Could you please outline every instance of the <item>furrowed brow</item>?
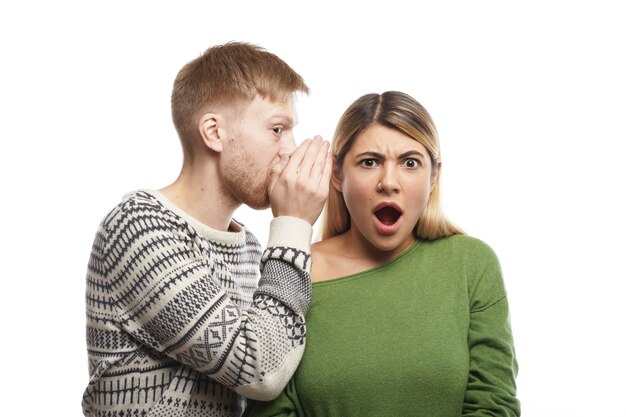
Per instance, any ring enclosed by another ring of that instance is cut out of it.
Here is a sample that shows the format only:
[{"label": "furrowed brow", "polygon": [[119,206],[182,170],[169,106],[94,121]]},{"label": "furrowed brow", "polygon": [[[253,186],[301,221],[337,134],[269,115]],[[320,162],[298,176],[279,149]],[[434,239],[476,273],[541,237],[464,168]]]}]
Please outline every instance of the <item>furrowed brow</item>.
[{"label": "furrowed brow", "polygon": [[411,156],[419,156],[422,158],[426,158],[426,156],[420,152],[416,150],[410,150],[399,155],[399,159],[402,159]]},{"label": "furrowed brow", "polygon": [[367,152],[363,152],[356,155],[357,158],[366,157],[371,157],[379,159],[385,159],[385,156],[382,154],[377,152],[371,151],[365,151]]}]

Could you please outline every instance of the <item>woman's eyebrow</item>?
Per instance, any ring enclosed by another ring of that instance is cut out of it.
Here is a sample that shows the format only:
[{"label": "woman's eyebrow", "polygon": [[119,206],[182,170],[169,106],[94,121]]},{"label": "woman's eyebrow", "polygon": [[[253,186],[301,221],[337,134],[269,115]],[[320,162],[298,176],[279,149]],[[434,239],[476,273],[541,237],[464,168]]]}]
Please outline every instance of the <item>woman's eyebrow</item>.
[{"label": "woman's eyebrow", "polygon": [[[372,151],[366,151],[356,155],[356,157],[360,157],[369,156],[374,157],[380,159],[385,159],[385,155],[382,154],[378,152]],[[413,156],[416,155],[425,158],[424,154],[416,150],[409,150],[399,155],[398,158],[401,159],[405,158],[409,156]]]},{"label": "woman's eyebrow", "polygon": [[356,157],[360,157],[369,156],[374,157],[379,159],[383,159],[386,157],[382,154],[374,151],[366,151],[356,155]]},{"label": "woman's eyebrow", "polygon": [[410,150],[399,155],[399,158],[405,158],[409,156],[417,155],[423,158],[425,158],[425,155],[422,153],[416,150]]}]

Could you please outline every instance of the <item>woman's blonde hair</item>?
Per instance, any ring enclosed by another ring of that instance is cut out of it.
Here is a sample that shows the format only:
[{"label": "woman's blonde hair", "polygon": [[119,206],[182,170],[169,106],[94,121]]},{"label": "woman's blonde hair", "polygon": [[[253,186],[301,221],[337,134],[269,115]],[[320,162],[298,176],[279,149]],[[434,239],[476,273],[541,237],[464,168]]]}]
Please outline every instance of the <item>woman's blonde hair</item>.
[{"label": "woman's blonde hair", "polygon": [[[332,143],[332,150],[336,173],[341,171],[345,156],[351,148],[362,131],[372,124],[376,123],[396,130],[414,139],[426,148],[430,156],[432,168],[436,170],[440,161],[440,148],[436,128],[427,110],[412,97],[402,92],[390,91],[381,94],[368,94],[361,97],[351,104],[339,120]],[[432,240],[456,234],[463,234],[462,230],[448,221],[444,216],[440,206],[439,175],[437,175],[427,205],[414,230],[417,239]],[[325,209],[322,231],[322,239],[326,239],[346,232],[350,227],[350,216],[341,193],[332,186]]]}]

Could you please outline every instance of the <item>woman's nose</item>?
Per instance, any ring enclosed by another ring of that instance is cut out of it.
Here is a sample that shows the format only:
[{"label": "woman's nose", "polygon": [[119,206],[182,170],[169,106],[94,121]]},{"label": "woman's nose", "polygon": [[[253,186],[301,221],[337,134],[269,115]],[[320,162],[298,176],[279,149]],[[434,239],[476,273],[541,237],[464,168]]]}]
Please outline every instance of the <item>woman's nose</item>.
[{"label": "woman's nose", "polygon": [[399,191],[399,183],[397,179],[395,170],[391,167],[386,167],[383,169],[383,173],[377,186],[377,191],[382,192],[390,193]]}]

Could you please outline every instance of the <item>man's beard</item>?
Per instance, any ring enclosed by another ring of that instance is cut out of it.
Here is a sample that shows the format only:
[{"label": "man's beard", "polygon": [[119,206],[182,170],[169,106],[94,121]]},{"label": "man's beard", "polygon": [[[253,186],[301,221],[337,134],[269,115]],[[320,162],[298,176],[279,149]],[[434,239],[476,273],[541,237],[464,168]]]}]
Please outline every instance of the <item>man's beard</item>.
[{"label": "man's beard", "polygon": [[270,205],[268,190],[268,170],[264,171],[257,166],[253,157],[246,153],[240,148],[236,158],[232,160],[226,170],[223,180],[223,193],[235,202],[245,204],[254,209],[267,209]]},{"label": "man's beard", "polygon": [[239,180],[233,179],[234,181],[229,180],[225,181],[226,192],[236,201],[258,210],[267,208],[270,206],[269,197],[267,189],[267,180],[263,183],[256,181],[259,178],[241,178],[240,176]]}]

